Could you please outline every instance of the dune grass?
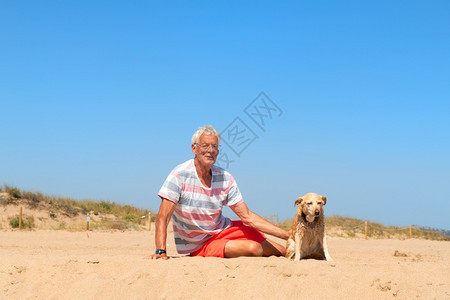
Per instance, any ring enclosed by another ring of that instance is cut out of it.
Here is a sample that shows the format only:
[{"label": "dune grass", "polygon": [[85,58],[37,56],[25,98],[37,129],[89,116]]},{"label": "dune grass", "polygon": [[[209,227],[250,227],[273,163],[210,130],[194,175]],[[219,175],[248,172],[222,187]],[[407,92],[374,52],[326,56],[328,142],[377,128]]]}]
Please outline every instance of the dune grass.
[{"label": "dune grass", "polygon": [[[152,212],[146,209],[142,209],[129,205],[123,205],[113,202],[105,201],[81,200],[77,200],[65,197],[58,197],[45,195],[40,192],[35,192],[25,191],[18,188],[9,186],[5,184],[2,189],[0,186],[0,192],[8,192],[9,198],[2,200],[1,204],[13,204],[24,203],[32,208],[38,208],[48,210],[50,218],[54,218],[58,215],[69,217],[90,214],[95,216],[99,216],[99,221],[92,221],[90,225],[90,229],[115,229],[119,230],[136,229],[147,222],[148,218],[141,218]],[[63,221],[57,229],[67,229]],[[12,228],[17,223],[14,218],[11,222]],[[157,217],[152,213],[152,222]],[[108,215],[116,218],[105,217]]]},{"label": "dune grass", "polygon": [[[325,223],[327,228],[332,229],[327,231],[327,234],[332,236],[349,237],[360,237],[365,235],[365,220],[348,217],[336,216],[326,217]],[[391,238],[395,238],[404,239],[409,238],[409,227],[386,226],[380,223],[367,221],[368,223],[368,229],[367,236],[372,239]],[[443,235],[436,231],[430,230],[424,230],[413,228],[412,233],[413,238],[418,238],[422,239],[435,240],[450,241],[450,236]],[[291,228],[292,220],[285,220],[279,224],[280,227],[287,230]]]},{"label": "dune grass", "polygon": [[[404,239],[409,238],[409,227],[388,226],[375,222],[367,221],[367,234],[368,238],[399,238]],[[331,216],[326,219],[326,225],[332,227],[338,227],[347,232],[352,232],[355,234],[365,235],[365,220],[355,219],[356,218],[337,216]],[[412,236],[416,238],[434,240],[441,240],[450,241],[450,237],[442,234],[436,231],[412,228]]]},{"label": "dune grass", "polygon": [[[23,216],[22,223],[22,228],[25,229],[31,229],[35,227],[35,223],[34,218],[33,216]],[[19,228],[19,216],[17,216],[15,217],[10,219],[10,226],[13,228]]]},{"label": "dune grass", "polygon": [[[89,214],[98,217],[97,220],[91,222],[90,228],[105,230],[111,229],[122,230],[137,230],[147,223],[147,218],[142,218],[142,216],[148,216],[148,212],[152,213],[152,222],[156,220],[156,215],[148,210],[140,209],[130,205],[122,205],[114,202],[104,201],[82,200],[77,200],[65,197],[58,197],[45,195],[39,192],[36,193],[22,190],[16,187],[12,187],[5,184],[2,188],[0,185],[0,192],[7,193],[9,197],[0,197],[0,205],[24,203],[33,208],[39,208],[48,210],[50,218],[54,218],[58,215],[73,217],[82,214]],[[365,230],[365,220],[348,217],[336,216],[331,216],[326,218],[327,233],[333,236],[348,237],[359,237],[364,236]],[[409,238],[409,227],[386,226],[382,224],[368,221],[368,238],[397,238],[404,239]],[[414,238],[450,241],[450,237],[433,230],[424,230],[413,228],[412,232]],[[291,228],[292,218],[276,224],[280,227],[287,230]],[[34,222],[31,218],[24,219],[27,228],[35,227]],[[10,220],[10,225],[15,228],[19,221],[14,218]],[[56,229],[69,229],[63,221]],[[114,220],[107,216],[115,216]],[[273,217],[269,221],[273,221]]]}]

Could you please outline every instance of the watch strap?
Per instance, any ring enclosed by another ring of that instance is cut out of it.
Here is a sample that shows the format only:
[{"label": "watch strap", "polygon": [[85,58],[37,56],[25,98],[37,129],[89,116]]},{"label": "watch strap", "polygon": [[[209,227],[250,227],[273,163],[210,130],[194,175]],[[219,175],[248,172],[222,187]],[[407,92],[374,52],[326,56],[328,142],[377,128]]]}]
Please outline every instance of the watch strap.
[{"label": "watch strap", "polygon": [[162,249],[156,249],[155,254],[159,255],[163,254],[167,254],[166,250]]}]

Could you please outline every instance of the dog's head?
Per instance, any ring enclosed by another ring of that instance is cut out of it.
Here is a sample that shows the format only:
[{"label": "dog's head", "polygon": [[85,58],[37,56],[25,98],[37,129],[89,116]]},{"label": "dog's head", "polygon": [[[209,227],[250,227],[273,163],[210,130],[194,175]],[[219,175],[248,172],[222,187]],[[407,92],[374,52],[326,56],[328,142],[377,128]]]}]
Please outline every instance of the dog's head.
[{"label": "dog's head", "polygon": [[297,214],[303,214],[308,222],[313,222],[316,217],[323,215],[323,205],[325,205],[327,200],[325,196],[313,193],[309,193],[304,196],[297,198],[294,205],[298,205]]}]

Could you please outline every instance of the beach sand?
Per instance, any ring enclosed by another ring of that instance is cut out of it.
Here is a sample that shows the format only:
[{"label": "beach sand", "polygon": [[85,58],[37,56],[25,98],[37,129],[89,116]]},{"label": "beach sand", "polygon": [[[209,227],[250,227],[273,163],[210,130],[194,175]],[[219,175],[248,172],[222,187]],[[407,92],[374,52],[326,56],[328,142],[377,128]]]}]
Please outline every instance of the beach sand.
[{"label": "beach sand", "polygon": [[303,260],[299,262],[290,261],[282,257],[225,259],[190,257],[177,255],[173,243],[173,234],[169,233],[168,243],[169,261],[144,259],[149,254],[154,252],[154,232],[142,231],[95,231],[75,232],[51,230],[17,231],[0,231],[0,298],[5,299],[244,299],[407,299],[450,299],[450,243],[441,241],[384,239],[376,240],[351,239],[332,237],[328,238],[329,249],[334,261]]}]

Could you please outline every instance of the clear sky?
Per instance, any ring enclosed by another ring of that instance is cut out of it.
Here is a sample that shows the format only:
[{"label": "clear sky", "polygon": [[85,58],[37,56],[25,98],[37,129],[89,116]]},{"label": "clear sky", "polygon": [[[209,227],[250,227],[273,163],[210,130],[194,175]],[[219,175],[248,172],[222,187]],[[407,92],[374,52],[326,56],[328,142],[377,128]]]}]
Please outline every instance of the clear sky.
[{"label": "clear sky", "polygon": [[294,199],[310,191],[327,195],[326,214],[349,216],[400,226],[414,224],[450,229],[450,1],[409,1],[40,1],[0,1],[0,182],[51,195],[126,203],[157,211],[160,201],[156,193],[172,168],[193,157],[190,147],[191,136],[200,125],[211,124],[224,134],[221,164],[233,174],[250,209],[263,216],[278,215],[280,220],[294,217]]}]

